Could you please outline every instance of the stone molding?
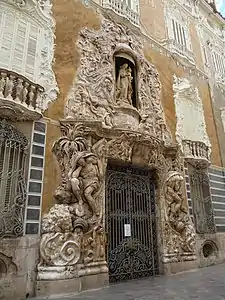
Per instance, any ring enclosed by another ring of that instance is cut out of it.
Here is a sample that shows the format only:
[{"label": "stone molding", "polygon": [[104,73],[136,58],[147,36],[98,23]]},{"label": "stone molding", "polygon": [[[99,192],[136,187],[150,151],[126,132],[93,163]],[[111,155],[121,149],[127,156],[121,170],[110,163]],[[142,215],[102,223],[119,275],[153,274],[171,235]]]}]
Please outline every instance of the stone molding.
[{"label": "stone molding", "polygon": [[42,118],[44,88],[34,83],[22,76],[14,72],[9,71],[4,69],[0,69],[0,109],[1,117],[12,120],[34,120]]}]

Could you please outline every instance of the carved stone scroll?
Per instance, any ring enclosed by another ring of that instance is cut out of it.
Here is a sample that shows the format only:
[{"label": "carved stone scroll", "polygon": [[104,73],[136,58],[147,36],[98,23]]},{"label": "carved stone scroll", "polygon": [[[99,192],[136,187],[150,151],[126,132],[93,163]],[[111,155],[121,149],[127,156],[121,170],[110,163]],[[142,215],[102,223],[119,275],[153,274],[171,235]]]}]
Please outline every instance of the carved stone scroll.
[{"label": "carved stone scroll", "polygon": [[195,256],[195,231],[194,226],[188,213],[187,207],[184,202],[184,194],[183,189],[184,179],[182,175],[178,172],[174,171],[170,171],[166,176],[164,184],[165,208],[165,229],[164,233],[165,237],[165,251],[166,249],[165,262],[172,259],[177,262],[180,255],[182,260],[192,260]]}]

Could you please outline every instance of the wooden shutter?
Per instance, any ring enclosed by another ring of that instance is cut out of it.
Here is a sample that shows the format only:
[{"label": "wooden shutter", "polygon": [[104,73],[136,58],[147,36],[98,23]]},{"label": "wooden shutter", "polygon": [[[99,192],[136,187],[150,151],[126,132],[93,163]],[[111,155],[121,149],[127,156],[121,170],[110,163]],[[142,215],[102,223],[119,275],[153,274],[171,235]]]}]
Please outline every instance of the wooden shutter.
[{"label": "wooden shutter", "polygon": [[12,70],[19,73],[23,73],[24,65],[24,58],[27,32],[27,22],[23,20],[19,20],[17,24],[16,32],[15,36],[14,45],[15,45],[14,50],[12,64]]},{"label": "wooden shutter", "polygon": [[35,62],[37,49],[38,31],[39,31],[37,26],[31,25],[30,28],[28,40],[27,55],[26,60],[26,64],[25,75],[32,79],[33,79],[34,75],[35,67]]},{"label": "wooden shutter", "polygon": [[13,40],[15,24],[15,16],[11,13],[7,13],[5,16],[5,20],[4,20],[2,28],[3,32],[2,39],[0,47],[0,62],[1,66],[5,68],[9,68],[10,67],[11,57],[11,53],[13,45]]}]

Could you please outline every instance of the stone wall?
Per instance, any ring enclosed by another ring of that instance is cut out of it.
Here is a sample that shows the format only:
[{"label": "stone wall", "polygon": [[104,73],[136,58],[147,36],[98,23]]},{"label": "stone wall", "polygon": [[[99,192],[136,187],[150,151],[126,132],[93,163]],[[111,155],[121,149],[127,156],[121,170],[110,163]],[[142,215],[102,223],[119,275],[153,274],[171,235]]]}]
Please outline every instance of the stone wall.
[{"label": "stone wall", "polygon": [[20,238],[10,239],[4,238],[6,239],[1,240],[0,249],[0,299],[14,300],[15,299],[24,299],[29,296],[34,296],[34,290],[36,282],[36,268],[38,263],[39,243],[39,237],[37,236],[31,237],[25,236]]}]

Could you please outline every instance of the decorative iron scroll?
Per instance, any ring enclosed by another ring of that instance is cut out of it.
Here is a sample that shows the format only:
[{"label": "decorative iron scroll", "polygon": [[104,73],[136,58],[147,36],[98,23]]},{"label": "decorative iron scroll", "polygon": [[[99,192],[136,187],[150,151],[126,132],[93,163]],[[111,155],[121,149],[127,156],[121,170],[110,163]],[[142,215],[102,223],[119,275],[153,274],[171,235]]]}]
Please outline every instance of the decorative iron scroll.
[{"label": "decorative iron scroll", "polygon": [[112,282],[154,275],[158,273],[157,239],[155,214],[154,185],[148,171],[141,170],[133,168],[121,167],[109,167],[107,171],[106,184],[106,225],[108,233],[108,261],[110,281]]},{"label": "decorative iron scroll", "polygon": [[1,213],[0,218],[0,237],[7,237],[20,236],[23,234],[24,212],[26,197],[26,186],[24,178],[24,168],[26,149],[28,145],[28,141],[25,136],[14,127],[4,121],[0,121],[0,194],[1,192],[0,209]]}]

